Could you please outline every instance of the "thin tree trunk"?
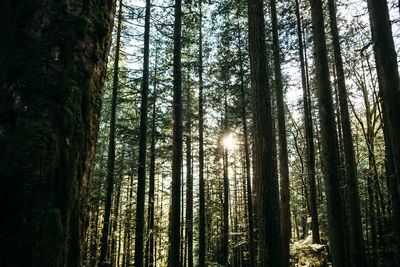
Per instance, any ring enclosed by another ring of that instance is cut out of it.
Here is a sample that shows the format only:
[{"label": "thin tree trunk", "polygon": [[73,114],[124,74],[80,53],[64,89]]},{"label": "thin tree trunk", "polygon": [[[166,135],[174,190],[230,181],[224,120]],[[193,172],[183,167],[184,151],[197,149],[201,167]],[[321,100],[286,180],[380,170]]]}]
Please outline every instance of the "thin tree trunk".
[{"label": "thin tree trunk", "polygon": [[193,267],[193,179],[191,165],[192,165],[191,154],[191,94],[190,86],[188,84],[187,93],[187,105],[186,140],[186,173],[187,177],[186,188],[186,227],[187,249],[188,267]]},{"label": "thin tree trunk", "polygon": [[148,238],[146,246],[146,266],[152,267],[154,262],[154,200],[155,178],[155,159],[156,129],[156,104],[157,90],[156,92],[157,84],[157,47],[156,49],[154,78],[153,91],[153,106],[151,138],[150,155],[149,187],[148,210]]},{"label": "thin tree trunk", "polygon": [[182,85],[181,76],[181,29],[182,5],[181,0],[175,0],[174,14],[175,18],[174,25],[174,43],[173,76],[173,86],[174,90],[173,97],[173,147],[172,172],[171,201],[169,227],[169,241],[170,245],[169,249],[168,266],[171,267],[175,267],[179,266],[180,244],[180,195],[181,191],[180,184],[182,160],[182,92],[181,83]]},{"label": "thin tree trunk", "polygon": [[202,48],[202,10],[201,8],[202,0],[199,0],[199,12],[200,16],[199,21],[200,21],[199,34],[199,70],[198,68],[199,74],[199,131],[199,267],[205,267],[206,243],[205,235],[206,231],[205,224],[205,211],[204,178],[204,157],[203,130],[204,126],[203,93],[203,66],[202,59],[203,61]]},{"label": "thin tree trunk", "polygon": [[273,43],[274,68],[275,72],[275,85],[277,106],[278,120],[279,151],[279,161],[280,183],[280,193],[281,215],[282,246],[282,266],[289,266],[289,254],[290,232],[290,208],[289,179],[288,156],[287,146],[286,129],[285,115],[283,95],[283,89],[281,69],[280,51],[280,47],[278,33],[278,24],[276,6],[276,0],[270,0],[271,16],[272,25]]},{"label": "thin tree trunk", "polygon": [[117,238],[116,234],[118,222],[119,218],[118,219],[120,202],[121,187],[122,179],[122,174],[118,181],[117,188],[115,197],[114,208],[114,217],[111,234],[112,239],[111,246],[111,266],[115,266],[116,258],[116,252]]},{"label": "thin tree trunk", "polygon": [[330,243],[330,249],[334,266],[347,266],[345,254],[344,228],[342,214],[343,207],[341,205],[339,181],[338,179],[339,173],[338,167],[339,163],[338,156],[338,148],[332,96],[332,91],[331,87],[326,46],[323,12],[321,0],[310,0],[311,8],[312,21],[315,64],[317,84],[319,92],[319,107],[323,153],[323,159],[325,163],[323,169],[326,182],[328,217],[328,223],[329,227],[328,236]]},{"label": "thin tree trunk", "polygon": [[301,26],[301,22],[299,8],[299,4],[298,0],[296,0],[296,9],[297,29],[299,49],[300,62],[302,82],[303,94],[304,117],[305,125],[306,148],[307,162],[307,168],[308,182],[310,190],[310,209],[311,223],[312,235],[313,243],[320,243],[319,227],[318,218],[317,203],[317,199],[315,177],[315,154],[312,121],[310,107],[310,100],[308,96],[307,89],[307,81],[305,67],[305,63],[303,51],[303,41]]},{"label": "thin tree trunk", "polygon": [[259,234],[259,252],[260,266],[281,266],[282,246],[280,223],[280,214],[278,188],[276,170],[274,166],[275,157],[273,145],[273,129],[271,111],[271,97],[267,69],[267,65],[265,37],[265,26],[263,10],[263,1],[259,0],[248,0],[249,45],[253,114],[255,145],[255,179],[257,183],[258,232]]},{"label": "thin tree trunk", "polygon": [[145,193],[146,181],[146,159],[147,137],[147,128],[148,106],[149,76],[149,52],[150,30],[150,15],[151,5],[150,0],[146,0],[145,17],[144,46],[143,78],[142,83],[141,97],[140,116],[139,145],[138,172],[137,194],[136,209],[136,223],[135,246],[135,259],[134,263],[136,267],[143,267],[143,248],[144,216]]},{"label": "thin tree trunk", "polygon": [[246,111],[246,98],[244,80],[244,75],[242,50],[240,28],[238,23],[238,45],[239,59],[239,63],[240,71],[239,69],[240,78],[241,94],[242,110],[243,132],[244,137],[245,159],[246,176],[247,190],[247,196],[248,222],[249,241],[250,263],[250,267],[255,267],[256,265],[254,239],[254,229],[253,214],[252,191],[250,169],[251,168],[250,163],[249,143],[248,138],[247,120]]},{"label": "thin tree trunk", "polygon": [[115,153],[115,122],[116,112],[118,83],[119,67],[120,45],[121,32],[122,24],[122,0],[120,0],[119,5],[118,18],[117,33],[114,66],[113,81],[112,91],[111,110],[110,126],[109,139],[108,156],[107,165],[107,175],[106,179],[107,185],[106,197],[105,206],[105,211],[102,234],[101,243],[100,266],[105,266],[109,260],[107,258],[109,247],[110,218],[112,205],[112,200],[114,181]]}]

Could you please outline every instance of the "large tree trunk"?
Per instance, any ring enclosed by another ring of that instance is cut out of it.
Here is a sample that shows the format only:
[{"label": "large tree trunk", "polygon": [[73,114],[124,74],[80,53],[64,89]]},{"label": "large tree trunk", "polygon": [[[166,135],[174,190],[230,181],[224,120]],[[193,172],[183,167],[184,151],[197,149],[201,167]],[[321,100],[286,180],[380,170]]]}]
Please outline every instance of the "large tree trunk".
[{"label": "large tree trunk", "polygon": [[181,77],[181,29],[182,5],[181,0],[175,0],[174,14],[175,18],[174,25],[174,46],[173,69],[173,86],[174,90],[173,95],[173,146],[172,171],[171,200],[169,227],[169,241],[170,245],[169,249],[168,266],[173,267],[179,266],[180,246],[180,196],[181,190],[180,186],[182,157],[182,148],[183,144],[182,137],[182,91],[181,84],[182,86]]},{"label": "large tree trunk", "polygon": [[141,94],[140,119],[139,142],[138,174],[137,192],[136,211],[135,253],[135,259],[134,263],[136,267],[143,267],[143,243],[144,221],[145,188],[146,186],[146,159],[147,137],[147,128],[148,106],[149,76],[149,51],[150,29],[150,13],[151,5],[150,0],[146,0],[145,17],[144,47],[143,76]]},{"label": "large tree trunk", "polygon": [[202,11],[201,6],[202,0],[199,0],[200,16],[199,39],[199,77],[199,141],[199,267],[205,267],[206,242],[205,229],[205,213],[204,176],[204,157],[203,130],[204,126],[203,95],[203,81],[202,74],[203,76],[202,51]]},{"label": "large tree trunk", "polygon": [[302,83],[303,95],[304,117],[305,125],[306,149],[308,182],[310,190],[310,209],[311,221],[312,237],[313,243],[320,243],[319,226],[318,220],[317,201],[316,187],[315,176],[315,154],[313,132],[312,120],[310,106],[310,100],[308,95],[307,80],[305,68],[305,61],[303,51],[304,51],[303,42],[300,13],[299,8],[299,4],[298,0],[296,0],[296,11],[297,29],[299,49],[300,64],[301,70]]},{"label": "large tree trunk", "polygon": [[333,105],[332,93],[328,63],[322,4],[321,0],[310,0],[313,31],[314,55],[317,85],[318,89],[319,106],[319,110],[321,129],[323,159],[325,163],[323,169],[326,182],[328,217],[329,232],[328,233],[332,258],[334,266],[347,266],[345,254],[344,231],[344,225],[342,215],[342,211],[340,187],[338,178],[339,174],[338,167],[339,163],[338,156],[338,147]]},{"label": "large tree trunk", "polygon": [[287,145],[285,116],[283,94],[283,88],[281,71],[280,48],[278,33],[278,26],[276,6],[276,0],[270,0],[271,16],[272,25],[273,43],[274,68],[275,72],[275,85],[278,117],[279,155],[280,186],[281,221],[282,239],[282,260],[283,266],[289,266],[289,254],[290,232],[290,207],[289,203],[290,199],[289,188],[289,179],[288,156]]},{"label": "large tree trunk", "polygon": [[363,244],[359,198],[358,189],[357,171],[353,144],[349,114],[348,110],[347,93],[343,66],[341,52],[339,36],[336,19],[336,7],[335,0],[329,0],[328,3],[329,7],[330,25],[331,32],[334,51],[335,64],[337,77],[337,83],[339,99],[341,123],[343,134],[343,143],[345,166],[345,173],[348,193],[347,198],[349,209],[350,247],[351,260],[352,266],[365,266],[365,258]]},{"label": "large tree trunk", "polygon": [[119,0],[119,8],[116,43],[114,65],[113,80],[112,93],[111,108],[110,125],[109,140],[108,155],[107,164],[106,189],[105,212],[102,232],[101,243],[100,266],[106,265],[109,248],[109,236],[111,223],[110,218],[112,206],[112,199],[114,183],[115,154],[115,127],[117,98],[117,94],[119,79],[119,65],[120,47],[120,43],[122,23],[122,0]]},{"label": "large tree trunk", "polygon": [[249,45],[251,76],[254,132],[255,142],[255,178],[257,185],[258,228],[259,234],[259,250],[260,266],[281,266],[282,245],[280,223],[280,214],[278,190],[277,177],[276,170],[274,166],[275,157],[273,145],[273,129],[271,111],[271,97],[267,69],[266,49],[265,40],[265,25],[263,11],[263,2],[260,0],[248,0]]},{"label": "large tree trunk", "polygon": [[105,0],[100,3],[78,1],[73,5],[68,1],[41,1],[22,0],[2,2],[3,14],[0,18],[2,28],[0,46],[0,132],[0,166],[2,215],[0,231],[1,241],[2,266],[79,266],[81,259],[81,243],[84,239],[86,220],[86,200],[92,173],[95,148],[97,141],[106,65],[109,49],[115,2],[111,0]]},{"label": "large tree trunk", "polygon": [[[386,0],[368,0],[368,5],[370,20],[373,41],[380,93],[385,120],[385,127],[388,131],[391,147],[395,173],[393,179],[396,179],[397,185],[397,191],[400,195],[400,106],[400,97],[399,78],[397,58],[393,40],[388,8]],[[395,227],[398,237],[400,234],[400,222],[395,220]],[[400,213],[393,217],[400,218]],[[400,205],[398,202],[396,206]]]}]

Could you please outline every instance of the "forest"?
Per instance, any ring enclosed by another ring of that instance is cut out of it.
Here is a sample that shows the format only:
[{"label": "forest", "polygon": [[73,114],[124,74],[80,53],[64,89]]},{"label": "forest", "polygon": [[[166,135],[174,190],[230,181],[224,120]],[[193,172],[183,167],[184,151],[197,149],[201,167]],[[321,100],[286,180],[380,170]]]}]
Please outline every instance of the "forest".
[{"label": "forest", "polygon": [[400,80],[398,63],[400,59],[400,1],[388,0],[59,0],[4,0],[0,21],[0,267],[67,267],[156,267],[254,266],[269,267],[310,266],[357,267],[400,266]]}]

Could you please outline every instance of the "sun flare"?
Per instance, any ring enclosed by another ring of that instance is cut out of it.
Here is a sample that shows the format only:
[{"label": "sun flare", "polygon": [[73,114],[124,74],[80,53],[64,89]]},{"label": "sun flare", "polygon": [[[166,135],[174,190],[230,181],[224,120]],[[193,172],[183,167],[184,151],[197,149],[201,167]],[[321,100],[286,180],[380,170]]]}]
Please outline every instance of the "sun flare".
[{"label": "sun flare", "polygon": [[224,147],[230,150],[233,150],[235,146],[235,140],[232,135],[233,134],[229,134],[229,135],[223,138],[223,143]]}]

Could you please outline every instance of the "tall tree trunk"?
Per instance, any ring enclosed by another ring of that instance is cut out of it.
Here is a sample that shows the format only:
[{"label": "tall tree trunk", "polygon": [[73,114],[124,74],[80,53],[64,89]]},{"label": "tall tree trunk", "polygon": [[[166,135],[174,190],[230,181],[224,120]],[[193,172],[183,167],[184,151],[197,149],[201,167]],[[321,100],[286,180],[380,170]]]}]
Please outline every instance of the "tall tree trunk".
[{"label": "tall tree trunk", "polygon": [[312,120],[310,108],[310,100],[308,95],[307,82],[305,67],[305,63],[303,51],[304,51],[303,42],[300,13],[299,8],[299,4],[298,0],[295,3],[296,5],[297,32],[298,36],[299,52],[301,72],[303,95],[304,117],[305,127],[307,166],[308,183],[310,190],[310,209],[311,221],[312,237],[313,243],[320,243],[319,226],[318,220],[317,201],[316,187],[315,176],[315,154],[313,132]]},{"label": "tall tree trunk", "polygon": [[290,199],[289,188],[289,178],[288,157],[286,133],[286,127],[284,106],[282,76],[281,71],[280,48],[278,33],[278,26],[276,6],[276,0],[270,0],[271,16],[272,25],[273,43],[274,68],[275,72],[275,85],[277,105],[278,121],[279,149],[279,160],[280,182],[280,191],[281,217],[282,243],[282,260],[283,266],[289,266],[289,254],[290,232],[290,207],[289,203]]},{"label": "tall tree trunk", "polygon": [[248,142],[247,116],[246,113],[246,98],[244,80],[244,76],[243,61],[240,27],[238,23],[238,45],[239,59],[239,63],[240,71],[239,69],[240,78],[241,96],[243,129],[245,154],[245,160],[247,191],[247,200],[248,218],[249,246],[250,260],[249,258],[250,267],[255,267],[256,265],[255,255],[254,236],[253,208],[252,197],[252,191],[250,171],[251,166],[250,165],[249,140]]},{"label": "tall tree trunk", "polygon": [[328,222],[329,228],[328,235],[333,263],[334,266],[347,266],[345,254],[344,229],[342,214],[342,208],[340,196],[339,173],[338,167],[339,163],[338,156],[338,148],[332,96],[332,91],[331,87],[326,46],[323,12],[321,0],[310,0],[313,31],[314,55],[317,85],[319,93],[319,110],[321,129],[323,159],[325,163],[323,169],[326,182],[328,217]]},{"label": "tall tree trunk", "polygon": [[202,38],[202,10],[201,8],[202,0],[199,0],[200,27],[199,28],[199,64],[198,68],[199,74],[199,134],[199,267],[205,267],[206,243],[206,239],[205,214],[204,175],[204,144],[203,130],[204,126],[203,93],[203,61]]},{"label": "tall tree trunk", "polygon": [[[222,247],[222,266],[228,266],[229,262],[229,173],[228,152],[228,148],[225,144],[222,151],[223,161],[223,224]],[[227,91],[225,87],[224,106],[224,121],[223,126],[225,134],[227,134],[228,128],[227,102]]]},{"label": "tall tree trunk", "polygon": [[[397,57],[394,45],[387,3],[387,0],[368,0],[368,5],[374,50],[378,76],[380,95],[382,99],[382,104],[386,125],[385,127],[388,131],[389,138],[391,142],[391,147],[395,173],[393,179],[396,179],[397,185],[397,191],[400,195],[400,114],[400,97],[399,78]],[[398,231],[396,236],[400,236],[400,221],[397,220],[395,228]],[[400,218],[400,214],[396,214],[395,218]],[[400,205],[398,202],[396,206]]]},{"label": "tall tree trunk", "polygon": [[114,181],[115,153],[115,130],[116,104],[118,86],[119,78],[118,79],[119,71],[120,41],[121,36],[122,20],[122,0],[119,0],[119,5],[118,18],[117,33],[114,66],[113,81],[112,91],[111,110],[110,126],[109,139],[108,156],[107,165],[107,175],[106,180],[107,186],[105,206],[105,211],[102,234],[101,243],[100,266],[106,265],[108,260],[107,258],[109,246],[110,219],[112,204],[112,200]]},{"label": "tall tree trunk", "polygon": [[156,49],[154,78],[153,91],[153,97],[152,126],[151,135],[150,158],[149,185],[148,211],[148,238],[146,246],[146,253],[148,253],[146,256],[146,266],[153,267],[154,259],[154,211],[155,209],[154,204],[155,174],[155,159],[156,129],[156,104],[157,90],[156,92],[157,84],[157,47]]},{"label": "tall tree trunk", "polygon": [[0,17],[2,27],[0,46],[0,115],[0,144],[1,210],[8,215],[1,219],[0,235],[2,240],[0,247],[2,255],[2,264],[6,266],[79,266],[81,262],[81,254],[86,222],[86,200],[93,170],[93,164],[99,125],[106,65],[109,49],[115,2],[111,0],[102,1],[102,5],[81,2],[71,5],[66,0],[54,1],[38,1],[23,0],[4,2],[2,6],[5,15]]},{"label": "tall tree trunk", "polygon": [[282,244],[280,224],[280,215],[277,176],[274,164],[275,158],[273,145],[273,129],[271,111],[271,97],[267,69],[267,64],[265,38],[265,26],[263,10],[263,2],[260,0],[248,0],[249,47],[252,93],[253,115],[255,143],[255,179],[257,183],[257,196],[258,218],[259,240],[259,250],[260,266],[281,266]]},{"label": "tall tree trunk", "polygon": [[142,83],[141,97],[140,116],[139,145],[138,172],[137,194],[136,209],[136,224],[135,247],[135,259],[134,263],[136,267],[143,267],[143,243],[144,221],[145,188],[146,186],[146,159],[147,137],[147,128],[148,106],[149,76],[149,51],[150,29],[150,13],[151,5],[150,0],[146,0],[145,17],[144,46],[143,78]]},{"label": "tall tree trunk", "polygon": [[357,172],[351,129],[347,99],[347,93],[341,52],[339,35],[337,26],[336,15],[336,5],[335,0],[328,0],[330,22],[330,26],[334,51],[335,64],[337,77],[337,84],[339,99],[341,123],[343,134],[343,143],[345,166],[345,172],[347,187],[347,197],[349,212],[350,243],[351,265],[354,266],[365,266],[365,258],[363,244],[359,198]]},{"label": "tall tree trunk", "polygon": [[187,247],[188,263],[188,267],[193,267],[193,181],[192,170],[191,165],[192,167],[191,152],[191,92],[190,87],[188,84],[187,93],[187,108],[186,137],[186,174],[187,178],[186,189],[186,229]]},{"label": "tall tree trunk", "polygon": [[169,228],[169,241],[170,245],[169,250],[168,267],[174,267],[179,266],[180,246],[180,195],[181,191],[180,184],[182,160],[182,90],[181,86],[182,84],[181,77],[181,29],[182,5],[181,0],[175,0],[174,14],[175,18],[174,25],[174,41],[173,76],[173,86],[174,90],[173,95],[173,147],[172,170],[171,202]]}]

